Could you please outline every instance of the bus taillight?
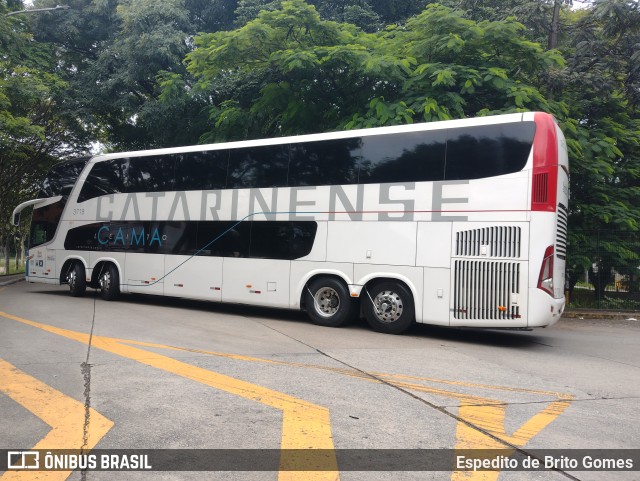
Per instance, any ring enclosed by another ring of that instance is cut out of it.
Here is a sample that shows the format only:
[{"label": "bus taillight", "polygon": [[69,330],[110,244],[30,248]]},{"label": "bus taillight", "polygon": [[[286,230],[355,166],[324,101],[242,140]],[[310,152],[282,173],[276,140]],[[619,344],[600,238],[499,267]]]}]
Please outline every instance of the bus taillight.
[{"label": "bus taillight", "polygon": [[537,287],[552,296],[553,296],[553,282],[554,260],[554,247],[549,245],[546,249],[540,271],[538,283]]},{"label": "bus taillight", "polygon": [[533,147],[533,171],[531,205],[531,211],[548,212],[556,212],[559,156],[558,151],[558,135],[553,117],[549,114],[538,112],[534,117],[536,128]]}]

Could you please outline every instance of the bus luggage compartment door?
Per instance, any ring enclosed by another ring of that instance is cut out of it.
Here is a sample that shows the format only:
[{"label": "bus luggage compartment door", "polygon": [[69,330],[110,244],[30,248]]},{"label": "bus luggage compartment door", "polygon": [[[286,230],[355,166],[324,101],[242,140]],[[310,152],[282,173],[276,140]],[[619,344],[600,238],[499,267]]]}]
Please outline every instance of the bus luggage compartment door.
[{"label": "bus luggage compartment door", "polygon": [[230,257],[223,260],[223,280],[222,301],[227,302],[232,302],[285,308],[289,307],[289,285],[291,261],[285,260],[260,259],[252,258],[236,258]]},{"label": "bus luggage compartment door", "polygon": [[167,255],[165,261],[165,295],[203,300],[222,301],[222,267],[223,259],[219,257],[195,256],[181,256]]},{"label": "bus luggage compartment door", "polygon": [[128,291],[133,293],[154,294],[158,294],[162,295],[164,290],[164,261],[165,255],[161,254],[137,253],[131,253],[127,252],[125,259],[125,273]]}]

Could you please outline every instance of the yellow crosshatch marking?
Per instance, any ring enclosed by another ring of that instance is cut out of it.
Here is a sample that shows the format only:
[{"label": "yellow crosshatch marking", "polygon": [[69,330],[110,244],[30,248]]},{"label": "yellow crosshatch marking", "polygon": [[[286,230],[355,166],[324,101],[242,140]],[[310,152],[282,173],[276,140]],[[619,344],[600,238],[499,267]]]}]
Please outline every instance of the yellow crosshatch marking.
[{"label": "yellow crosshatch marking", "polygon": [[[47,435],[38,442],[32,449],[81,449],[84,444],[84,434],[85,408],[84,404],[63,394],[44,383],[26,374],[4,360],[0,359],[0,391],[8,396],[38,417],[52,428]],[[91,450],[105,434],[110,430],[114,423],[93,409],[90,409],[90,421],[87,432],[86,449]],[[7,471],[0,477],[1,481],[23,481],[36,479],[47,481],[63,481],[70,475],[72,471],[51,471],[43,472]]]},{"label": "yellow crosshatch marking", "polygon": [[[358,378],[365,381],[377,383],[385,382],[403,389],[427,393],[459,400],[460,404],[456,429],[456,449],[508,449],[513,446],[522,447],[567,409],[574,398],[573,395],[551,391],[492,385],[405,375],[374,372],[368,373],[347,368],[340,368],[258,358],[248,356],[195,349],[190,349],[153,343],[125,340],[119,342],[136,345],[197,353],[243,361],[322,370]],[[477,396],[425,385],[424,383],[457,387],[538,395],[552,399],[542,410],[529,419],[510,435],[505,432],[506,403],[501,400]],[[453,471],[450,481],[495,481],[499,475],[499,471]]]},{"label": "yellow crosshatch marking", "polygon": [[[334,448],[330,426],[329,411],[325,408],[288,395],[195,366],[155,353],[123,344],[121,340],[101,336],[93,335],[91,346],[180,376],[283,411],[281,446],[283,451],[279,481],[301,480],[314,481],[334,481],[339,479],[335,454],[331,454]],[[0,311],[0,316],[32,326],[63,337],[87,344],[89,343],[89,335],[32,321],[5,313]],[[329,471],[312,471],[304,472],[283,470],[320,463],[333,469]],[[310,448],[322,450],[319,455],[311,450],[308,457],[302,458],[300,451],[296,451],[293,458],[287,450],[300,450]]]},{"label": "yellow crosshatch marking", "polygon": [[[357,378],[364,381],[376,383],[387,383],[402,389],[455,399],[460,403],[457,415],[458,421],[456,428],[456,449],[509,449],[522,447],[567,409],[574,398],[572,395],[557,392],[438,379],[423,377],[372,372],[368,373],[352,369],[313,365],[274,360],[131,340],[104,337],[93,335],[92,346],[175,374],[278,409],[283,411],[283,425],[281,445],[283,449],[313,449],[334,450],[330,426],[329,411],[325,408],[266,388],[181,362],[134,346],[191,352],[241,361],[322,370]],[[542,410],[526,421],[512,434],[506,434],[505,423],[507,403],[503,400],[473,395],[463,391],[469,389],[519,393],[542,396],[549,401]],[[281,468],[303,467],[320,462],[336,469],[329,472],[304,472],[280,471],[279,481],[302,480],[319,481],[339,479],[336,457],[319,459],[310,454],[309,458],[281,459]],[[89,335],[39,323],[1,312],[0,316],[26,324],[85,344],[89,342]],[[499,471],[453,471],[450,481],[495,481],[499,475]]]}]

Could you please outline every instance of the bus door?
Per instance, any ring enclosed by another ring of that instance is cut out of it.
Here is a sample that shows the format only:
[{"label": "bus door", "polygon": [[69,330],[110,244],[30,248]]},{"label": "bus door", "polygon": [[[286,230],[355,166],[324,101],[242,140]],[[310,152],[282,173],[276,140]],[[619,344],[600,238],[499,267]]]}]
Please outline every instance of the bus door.
[{"label": "bus door", "polygon": [[58,226],[59,222],[65,203],[60,201],[61,197],[56,198],[48,199],[36,206],[33,211],[29,240],[29,248],[27,256],[27,275],[47,279],[56,279],[55,251],[48,248],[48,245],[43,245],[52,241]]}]

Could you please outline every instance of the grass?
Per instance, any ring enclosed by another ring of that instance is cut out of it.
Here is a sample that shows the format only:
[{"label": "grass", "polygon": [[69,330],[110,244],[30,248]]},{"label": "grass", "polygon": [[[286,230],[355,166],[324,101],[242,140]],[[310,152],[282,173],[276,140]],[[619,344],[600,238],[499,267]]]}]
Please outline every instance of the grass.
[{"label": "grass", "polygon": [[4,258],[0,258],[0,276],[5,275],[9,275],[23,273],[25,272],[25,266],[24,262],[21,262],[16,270],[15,260],[10,258],[9,268],[9,272],[6,271],[6,268]]},{"label": "grass", "polygon": [[606,292],[605,296],[599,302],[594,290],[574,288],[571,299],[568,307],[577,308],[584,308],[608,310],[640,310],[640,299],[637,293],[613,292]]}]

